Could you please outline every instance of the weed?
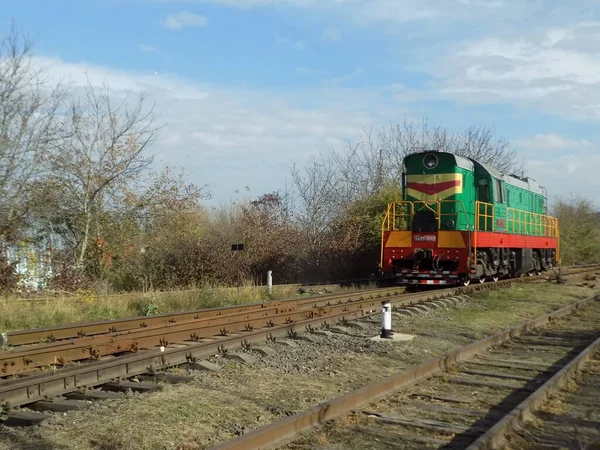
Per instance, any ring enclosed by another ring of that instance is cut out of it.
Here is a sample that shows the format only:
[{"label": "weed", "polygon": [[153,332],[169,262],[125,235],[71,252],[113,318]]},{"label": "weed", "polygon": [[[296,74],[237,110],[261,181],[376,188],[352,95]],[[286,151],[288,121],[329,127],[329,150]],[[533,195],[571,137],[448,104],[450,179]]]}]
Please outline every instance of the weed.
[{"label": "weed", "polygon": [[143,315],[147,316],[156,315],[159,313],[159,307],[153,303],[149,303],[144,306],[143,311]]}]

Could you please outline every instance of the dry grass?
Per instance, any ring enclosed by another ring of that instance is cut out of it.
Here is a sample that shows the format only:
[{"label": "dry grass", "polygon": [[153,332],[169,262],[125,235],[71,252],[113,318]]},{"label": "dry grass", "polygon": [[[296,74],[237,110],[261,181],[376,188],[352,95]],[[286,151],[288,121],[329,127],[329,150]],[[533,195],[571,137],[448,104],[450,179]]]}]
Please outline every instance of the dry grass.
[{"label": "dry grass", "polygon": [[[0,298],[0,331],[47,327],[70,323],[117,319],[129,317],[241,304],[262,302],[270,299],[275,300],[298,297],[298,285],[274,286],[272,296],[268,296],[267,288],[248,284],[237,288],[203,288],[195,290],[168,292],[154,292],[99,296],[87,291],[71,297],[36,298],[25,300],[15,297]],[[342,288],[336,285],[314,286],[306,289],[315,293],[325,291],[334,292]]]},{"label": "dry grass", "polygon": [[[0,440],[0,450],[32,448],[143,450],[174,449],[198,450],[234,437],[244,429],[250,429],[270,423],[284,416],[286,412],[297,412],[408,367],[444,353],[459,346],[520,322],[526,318],[545,313],[593,293],[592,289],[567,285],[541,284],[534,286],[515,287],[504,291],[478,294],[469,308],[438,311],[434,314],[415,317],[394,325],[397,331],[418,335],[412,342],[391,345],[383,352],[380,346],[361,354],[339,344],[343,336],[331,337],[325,345],[307,344],[294,349],[278,346],[279,354],[270,361],[263,361],[249,367],[227,362],[221,372],[199,374],[196,382],[165,386],[164,391],[135,397],[131,399],[96,403],[87,411],[69,413],[52,419],[48,425],[30,431],[12,431]],[[310,364],[319,370],[309,373],[287,373],[282,370],[283,353],[296,355],[299,365]],[[304,444],[319,444],[336,449],[334,436],[320,430],[293,444],[298,448]],[[352,427],[359,418],[350,416],[339,423]],[[366,448],[387,448],[385,442],[372,441]],[[315,357],[308,363],[302,358],[308,353]],[[348,444],[343,448],[358,448]]]}]

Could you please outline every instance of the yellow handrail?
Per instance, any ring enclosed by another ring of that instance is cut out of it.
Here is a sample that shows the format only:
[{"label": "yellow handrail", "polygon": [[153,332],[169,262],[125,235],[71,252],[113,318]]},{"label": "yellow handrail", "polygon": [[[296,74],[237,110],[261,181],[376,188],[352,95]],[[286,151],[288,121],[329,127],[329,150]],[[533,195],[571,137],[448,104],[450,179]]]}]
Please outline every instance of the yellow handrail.
[{"label": "yellow handrail", "polygon": [[[495,219],[494,214],[494,204],[478,201],[476,201],[476,218],[475,231],[495,231],[494,223]],[[483,229],[480,229],[480,217],[484,218],[484,224]],[[488,223],[488,219],[491,221]]]},{"label": "yellow handrail", "polygon": [[[464,215],[467,221],[467,225],[470,230],[472,223],[469,219],[469,215],[463,203],[457,200],[443,200],[434,202],[414,201],[416,202],[407,201],[393,202],[389,204],[382,225],[382,232],[394,230],[408,230],[416,210],[428,209],[435,213],[438,221],[438,229],[441,229],[443,217]],[[534,235],[558,238],[558,222],[556,218],[508,207],[506,215],[506,232],[516,234]],[[475,209],[474,229],[480,231],[495,231],[495,208],[493,204],[477,201]],[[454,212],[446,213],[442,212],[442,205],[451,203],[458,204]]]},{"label": "yellow handrail", "polygon": [[[474,227],[472,228],[468,213],[463,203],[457,200],[442,200],[433,202],[417,201],[413,202],[409,201],[391,202],[388,206],[386,214],[382,222],[381,255],[380,267],[383,267],[384,231],[401,230],[409,230],[416,208],[420,205],[420,210],[427,208],[436,214],[438,222],[438,229],[441,229],[442,216],[458,216],[462,213],[466,218],[468,229],[474,229],[473,255],[476,266],[477,233],[480,231],[495,232],[495,209],[493,204],[484,202],[476,201],[474,215]],[[560,260],[560,236],[557,218],[553,217],[507,207],[506,212],[506,233],[542,236],[557,239],[556,261]],[[441,204],[458,203],[460,208],[450,213],[442,213]]]},{"label": "yellow handrail", "polygon": [[557,238],[559,233],[557,219],[553,217],[535,213],[519,210],[512,208],[507,208],[507,229],[513,233]]}]

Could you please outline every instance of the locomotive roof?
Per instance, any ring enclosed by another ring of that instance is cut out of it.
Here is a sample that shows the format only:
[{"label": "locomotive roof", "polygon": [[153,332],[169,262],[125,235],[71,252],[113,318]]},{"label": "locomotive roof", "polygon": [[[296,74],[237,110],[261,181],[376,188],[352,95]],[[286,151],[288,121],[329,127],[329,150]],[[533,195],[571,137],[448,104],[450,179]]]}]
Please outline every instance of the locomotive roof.
[{"label": "locomotive roof", "polygon": [[500,179],[504,180],[508,184],[524,189],[531,191],[537,194],[544,195],[543,191],[539,184],[532,179],[528,178],[519,178],[515,176],[511,175],[507,175],[502,173],[495,168],[487,164],[476,161],[476,163],[486,170],[493,176]]},{"label": "locomotive roof", "polygon": [[406,156],[406,158],[417,155],[427,154],[428,153],[447,154],[452,155],[455,159],[457,166],[471,171],[475,165],[479,165],[492,176],[503,180],[507,183],[516,187],[528,190],[541,195],[545,195],[543,190],[537,182],[530,178],[522,178],[511,175],[504,174],[492,166],[470,158],[466,158],[449,152],[427,151],[423,151],[421,152],[413,153]]}]

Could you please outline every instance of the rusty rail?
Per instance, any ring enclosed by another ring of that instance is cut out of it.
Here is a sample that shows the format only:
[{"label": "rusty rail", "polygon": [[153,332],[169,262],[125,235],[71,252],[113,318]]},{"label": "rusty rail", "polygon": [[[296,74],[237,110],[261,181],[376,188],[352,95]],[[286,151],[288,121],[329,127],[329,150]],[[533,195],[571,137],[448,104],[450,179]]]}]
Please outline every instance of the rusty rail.
[{"label": "rusty rail", "polygon": [[288,324],[250,331],[231,336],[216,337],[209,342],[191,343],[185,347],[154,349],[104,361],[100,361],[60,370],[55,374],[46,372],[18,379],[8,380],[0,383],[0,404],[10,408],[21,406],[48,398],[104,384],[111,381],[147,373],[159,372],[169,367],[191,362],[232,349],[276,339],[277,337],[288,336],[311,327],[327,326],[343,319],[352,319],[362,317],[365,311],[358,310],[350,312],[344,312],[324,318],[318,317]]},{"label": "rusty rail", "polygon": [[297,322],[316,317],[324,318],[345,312],[373,312],[378,309],[382,298],[394,299],[396,304],[409,304],[413,300],[390,296],[383,296],[344,302],[329,306],[330,301],[318,302],[309,309],[280,308],[276,307],[250,313],[246,312],[220,317],[204,319],[167,326],[157,326],[150,328],[140,328],[121,333],[107,334],[44,345],[18,351],[0,352],[0,374],[6,376],[24,372],[47,365],[56,364],[64,365],[73,361],[96,359],[103,356],[174,344],[183,344],[235,333],[242,333],[261,328],[267,328]]},{"label": "rusty rail", "polygon": [[53,365],[63,366],[75,361],[96,360],[103,356],[118,354],[172,344],[186,344],[233,333],[242,333],[261,328],[268,328],[314,318],[325,318],[346,312],[358,311],[365,315],[378,311],[380,299],[388,299],[396,306],[405,306],[410,304],[439,298],[453,294],[500,287],[517,282],[532,281],[541,277],[514,279],[456,289],[445,289],[427,293],[407,294],[401,295],[397,291],[384,290],[368,298],[337,295],[333,297],[280,302],[273,304],[256,304],[252,310],[223,315],[221,310],[211,310],[214,316],[180,323],[174,320],[168,321],[167,325],[148,326],[144,321],[136,328],[117,333],[104,334],[35,346],[16,351],[0,352],[0,375],[7,376],[34,371],[41,367]]},{"label": "rusty rail", "polygon": [[[38,401],[101,385],[111,381],[132,377],[141,374],[159,372],[169,367],[198,360],[227,350],[275,339],[308,329],[335,323],[344,319],[356,319],[368,313],[364,309],[352,311],[345,311],[325,317],[317,317],[297,322],[262,329],[243,332],[235,335],[214,337],[210,342],[191,342],[183,347],[156,349],[122,356],[106,361],[99,361],[59,370],[55,373],[45,372],[19,379],[5,380],[0,384],[0,405],[10,408],[26,405]],[[437,369],[440,363],[434,361],[413,369],[408,376],[408,382],[430,370]],[[334,402],[333,409],[326,408],[315,412],[316,418],[309,419],[308,425],[319,424],[319,417],[326,413],[327,416],[336,411],[341,414],[344,406]],[[401,380],[392,379],[389,388],[394,389],[407,381],[404,374]],[[461,292],[471,292],[478,289],[491,288],[502,283],[467,288]],[[567,314],[564,309],[548,315],[550,317]],[[589,299],[570,307],[574,309],[585,303]],[[495,343],[499,338],[491,337]],[[539,323],[545,323],[542,317]]]},{"label": "rusty rail", "polygon": [[[16,346],[33,344],[105,334],[114,333],[137,329],[141,327],[168,326],[173,324],[206,318],[246,312],[260,311],[266,308],[279,307],[286,305],[305,306],[310,305],[317,300],[333,301],[339,299],[355,299],[375,294],[397,293],[400,289],[396,287],[390,288],[338,293],[333,294],[289,299],[263,303],[257,303],[163,314],[154,316],[145,316],[123,319],[73,324],[61,326],[26,330],[11,331],[0,334],[0,347]],[[579,273],[599,266],[579,266],[574,268],[567,268],[572,273]],[[462,294],[467,288],[455,287],[436,291],[442,294],[459,289]],[[555,274],[550,273],[550,278]],[[419,293],[417,297],[424,295]]]},{"label": "rusty rail", "polygon": [[282,445],[294,439],[298,434],[311,430],[364,405],[381,400],[399,390],[445,370],[456,363],[470,358],[476,354],[486,351],[490,347],[496,346],[528,330],[547,324],[553,319],[565,316],[594,301],[598,301],[600,297],[594,296],[577,302],[573,304],[519,325],[505,330],[456,350],[439,358],[428,361],[419,365],[358,389],[297,414],[280,420],[269,425],[255,430],[238,438],[213,447],[214,450],[233,450],[266,449]]},{"label": "rusty rail", "polygon": [[516,407],[507,414],[497,423],[468,447],[467,450],[484,450],[500,448],[506,443],[508,435],[517,428],[519,424],[524,422],[532,417],[534,411],[547,399],[550,394],[566,384],[580,369],[583,364],[596,352],[600,349],[600,338],[598,338],[538,389]]},{"label": "rusty rail", "polygon": [[174,344],[184,344],[236,333],[242,333],[261,328],[268,328],[284,324],[292,323],[315,317],[325,318],[344,312],[356,311],[366,315],[378,311],[381,299],[389,299],[396,307],[410,305],[418,301],[442,298],[452,294],[452,289],[426,296],[422,294],[378,296],[371,296],[367,299],[349,299],[345,302],[339,301],[332,306],[330,300],[322,300],[311,305],[311,309],[296,309],[292,306],[280,308],[276,307],[253,312],[246,312],[219,317],[202,319],[165,326],[144,327],[119,333],[105,334],[31,347],[16,351],[0,352],[0,375],[7,376],[27,372],[46,365],[65,365],[71,362],[89,359],[97,359],[103,356]]},{"label": "rusty rail", "polygon": [[277,307],[290,304],[298,305],[314,303],[315,301],[345,299],[371,295],[377,293],[396,292],[401,289],[397,288],[377,289],[339,293],[298,298],[262,303],[255,303],[172,313],[150,316],[143,316],[123,319],[73,324],[62,326],[25,330],[10,331],[4,334],[4,338],[0,337],[0,345],[15,346],[33,344],[45,341],[52,341],[119,332],[145,327],[158,326],[167,326],[174,323],[197,320],[201,318],[217,317],[222,315],[258,311],[266,308]]}]

